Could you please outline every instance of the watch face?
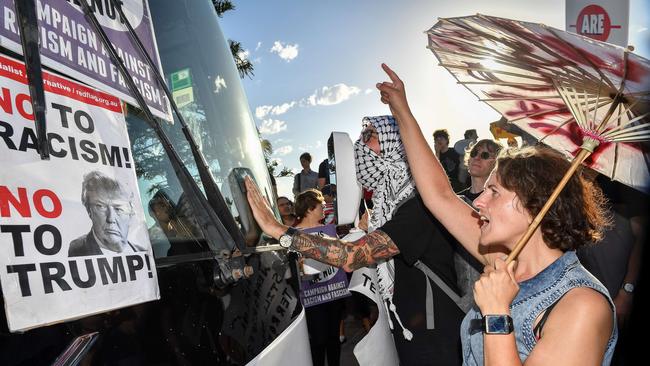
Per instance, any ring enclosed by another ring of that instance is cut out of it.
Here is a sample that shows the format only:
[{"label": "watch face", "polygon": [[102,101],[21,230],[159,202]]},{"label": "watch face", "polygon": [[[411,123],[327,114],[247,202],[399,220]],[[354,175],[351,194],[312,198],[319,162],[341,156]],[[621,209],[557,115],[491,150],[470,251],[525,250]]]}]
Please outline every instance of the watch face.
[{"label": "watch face", "polygon": [[512,322],[510,317],[506,315],[485,315],[485,321],[486,333],[504,334],[508,334],[512,332]]},{"label": "watch face", "polygon": [[625,283],[623,287],[624,291],[629,292],[627,293],[632,293],[634,290],[634,285],[630,283]]},{"label": "watch face", "polygon": [[293,237],[291,235],[285,234],[279,238],[279,242],[281,246],[285,248],[289,248],[291,245]]}]

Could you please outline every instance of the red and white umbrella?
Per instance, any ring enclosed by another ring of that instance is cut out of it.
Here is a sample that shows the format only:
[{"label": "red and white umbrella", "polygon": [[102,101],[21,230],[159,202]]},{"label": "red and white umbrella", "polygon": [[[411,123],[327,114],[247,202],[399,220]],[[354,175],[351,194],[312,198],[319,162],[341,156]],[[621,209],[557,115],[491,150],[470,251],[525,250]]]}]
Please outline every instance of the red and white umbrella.
[{"label": "red and white umbrella", "polygon": [[[429,47],[446,69],[463,85],[512,123],[539,140],[563,153],[574,162],[563,182],[567,181],[581,163],[613,179],[645,192],[650,192],[650,61],[634,54],[631,50],[539,24],[480,15],[441,19],[427,32]],[[547,204],[512,254],[510,260],[517,255],[565,184],[561,182]]]}]

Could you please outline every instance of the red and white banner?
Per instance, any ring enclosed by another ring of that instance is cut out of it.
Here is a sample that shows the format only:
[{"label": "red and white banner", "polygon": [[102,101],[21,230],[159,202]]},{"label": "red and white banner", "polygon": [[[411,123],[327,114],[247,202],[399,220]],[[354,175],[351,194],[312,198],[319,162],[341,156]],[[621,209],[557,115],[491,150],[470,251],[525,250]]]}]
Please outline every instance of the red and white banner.
[{"label": "red and white banner", "polygon": [[41,160],[36,150],[36,137],[24,63],[0,55],[0,167],[0,271],[0,276],[8,324],[11,331],[19,331],[85,316],[160,298],[156,270],[141,203],[126,125],[119,100],[115,97],[47,72],[43,73],[47,107],[46,118],[51,160]]},{"label": "red and white banner", "polygon": [[566,30],[572,32],[577,33],[598,40],[618,45],[624,47],[628,46],[629,16],[629,0],[566,0]]}]

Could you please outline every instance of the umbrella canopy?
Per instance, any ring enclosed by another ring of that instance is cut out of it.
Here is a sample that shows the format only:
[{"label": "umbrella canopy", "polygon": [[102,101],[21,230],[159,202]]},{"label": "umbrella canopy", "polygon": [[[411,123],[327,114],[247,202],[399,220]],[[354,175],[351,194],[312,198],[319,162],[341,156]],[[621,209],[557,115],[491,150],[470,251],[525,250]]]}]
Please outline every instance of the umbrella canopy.
[{"label": "umbrella canopy", "polygon": [[627,49],[543,25],[481,15],[441,19],[427,33],[430,48],[443,66],[463,85],[507,119],[526,132],[571,158],[578,156],[585,141],[589,140],[593,151],[580,157],[582,163],[613,179],[645,192],[650,192],[650,62]]}]

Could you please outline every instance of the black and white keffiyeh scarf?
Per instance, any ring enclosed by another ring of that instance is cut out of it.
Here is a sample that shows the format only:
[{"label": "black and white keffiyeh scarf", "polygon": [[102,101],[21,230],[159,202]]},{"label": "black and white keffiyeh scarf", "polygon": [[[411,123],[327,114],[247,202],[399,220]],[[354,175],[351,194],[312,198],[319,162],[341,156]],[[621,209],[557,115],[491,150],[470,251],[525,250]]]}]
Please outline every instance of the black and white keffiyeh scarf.
[{"label": "black and white keffiyeh scarf", "polygon": [[[391,116],[379,116],[375,117],[364,117],[362,121],[363,130],[370,125],[374,127],[378,134],[380,149],[380,156],[371,150],[366,144],[359,139],[355,143],[355,157],[357,178],[364,188],[373,191],[373,208],[368,225],[370,233],[391,219],[395,210],[401,202],[407,199],[414,193],[415,184],[411,175],[406,156],[395,119]],[[392,312],[402,328],[404,337],[408,340],[412,339],[412,333],[403,326],[392,301],[394,289],[394,261],[390,259],[377,265],[378,286],[385,304],[390,312]],[[393,325],[389,315],[388,321],[392,330]]]}]

